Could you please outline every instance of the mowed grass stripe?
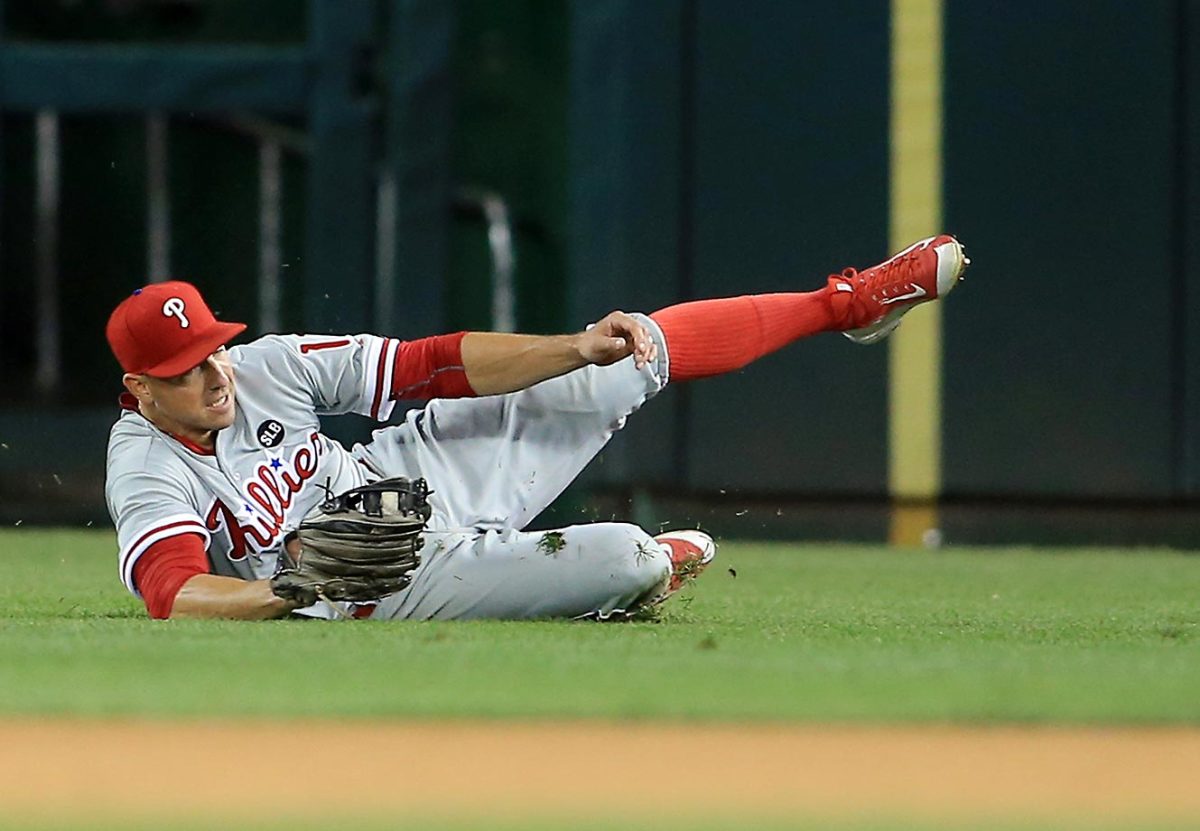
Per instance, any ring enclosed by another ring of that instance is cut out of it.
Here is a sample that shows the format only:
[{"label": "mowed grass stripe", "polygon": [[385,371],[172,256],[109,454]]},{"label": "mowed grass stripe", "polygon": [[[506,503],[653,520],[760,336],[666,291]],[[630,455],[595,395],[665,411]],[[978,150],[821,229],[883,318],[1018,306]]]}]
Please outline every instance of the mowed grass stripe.
[{"label": "mowed grass stripe", "polygon": [[723,544],[718,561],[696,585],[666,606],[659,622],[605,625],[564,622],[152,622],[116,580],[114,537],[108,532],[0,531],[0,714],[295,717],[672,719],[873,722],[1200,723],[1200,557],[1167,551],[893,550],[872,547]]}]

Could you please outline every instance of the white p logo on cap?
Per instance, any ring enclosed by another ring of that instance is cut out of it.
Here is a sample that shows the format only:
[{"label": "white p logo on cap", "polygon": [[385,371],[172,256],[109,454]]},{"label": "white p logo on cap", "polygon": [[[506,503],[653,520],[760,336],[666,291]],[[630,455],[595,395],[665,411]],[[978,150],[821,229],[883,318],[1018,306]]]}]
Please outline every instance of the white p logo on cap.
[{"label": "white p logo on cap", "polygon": [[164,302],[162,309],[163,315],[169,317],[177,317],[180,322],[181,328],[186,328],[190,325],[185,313],[185,305],[183,300],[178,297],[171,297]]}]

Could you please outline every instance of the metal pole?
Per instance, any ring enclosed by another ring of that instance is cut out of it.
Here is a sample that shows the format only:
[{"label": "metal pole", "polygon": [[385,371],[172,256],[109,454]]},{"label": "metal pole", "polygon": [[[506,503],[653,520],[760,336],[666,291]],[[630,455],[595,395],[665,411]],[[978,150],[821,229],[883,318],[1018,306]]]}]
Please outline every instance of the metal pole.
[{"label": "metal pole", "polygon": [[56,111],[41,110],[35,116],[36,196],[35,212],[37,229],[35,243],[36,271],[36,355],[35,386],[40,394],[49,394],[58,389],[61,379],[60,326],[57,255],[59,214],[60,168],[59,118]]},{"label": "metal pole", "polygon": [[492,264],[491,287],[491,308],[492,330],[499,332],[516,332],[516,321],[514,276],[516,264],[516,256],[508,207],[504,198],[495,192],[465,188],[458,192],[458,204],[480,211],[487,225],[487,237]]},{"label": "metal pole", "polygon": [[281,254],[282,156],[280,142],[273,140],[264,140],[259,143],[259,309],[259,333],[279,332],[281,328],[280,301]]},{"label": "metal pole", "polygon": [[168,172],[168,120],[164,114],[156,112],[146,116],[147,179],[147,282],[159,282],[170,278],[171,270],[170,254],[171,240],[169,179]]},{"label": "metal pole", "polygon": [[394,171],[389,168],[381,175],[377,194],[376,229],[376,324],[380,333],[391,334],[395,332],[396,323],[394,311],[395,293],[396,234],[397,190]]},{"label": "metal pole", "polygon": [[515,260],[510,222],[506,203],[497,194],[486,194],[483,203],[483,210],[488,223],[488,240],[493,260],[492,299],[492,316],[494,330],[500,332],[512,332],[516,330],[515,309],[515,295],[513,283]]}]

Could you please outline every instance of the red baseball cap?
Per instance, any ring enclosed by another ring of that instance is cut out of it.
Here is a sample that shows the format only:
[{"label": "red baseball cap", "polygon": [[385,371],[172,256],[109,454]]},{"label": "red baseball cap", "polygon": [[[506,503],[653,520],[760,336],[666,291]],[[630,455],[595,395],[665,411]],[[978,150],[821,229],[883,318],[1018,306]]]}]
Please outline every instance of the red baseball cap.
[{"label": "red baseball cap", "polygon": [[217,320],[195,286],[183,281],[167,281],[146,286],[136,290],[116,307],[106,325],[106,336],[113,353],[126,372],[165,378],[181,374],[198,365],[219,348],[246,329],[245,324]]}]

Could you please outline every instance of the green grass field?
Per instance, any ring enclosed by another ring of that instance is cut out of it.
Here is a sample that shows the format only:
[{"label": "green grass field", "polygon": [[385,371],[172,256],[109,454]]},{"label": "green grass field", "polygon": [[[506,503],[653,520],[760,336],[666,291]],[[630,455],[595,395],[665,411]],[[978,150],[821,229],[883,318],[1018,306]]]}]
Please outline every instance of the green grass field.
[{"label": "green grass field", "polygon": [[506,622],[409,623],[276,621],[263,623],[151,621],[117,580],[114,537],[110,532],[15,530],[0,531],[0,714],[183,716],[514,717],[902,722],[1200,723],[1200,557],[1167,551],[945,549],[936,553],[853,546],[724,544],[714,568],[664,608],[659,621],[638,623]]}]

